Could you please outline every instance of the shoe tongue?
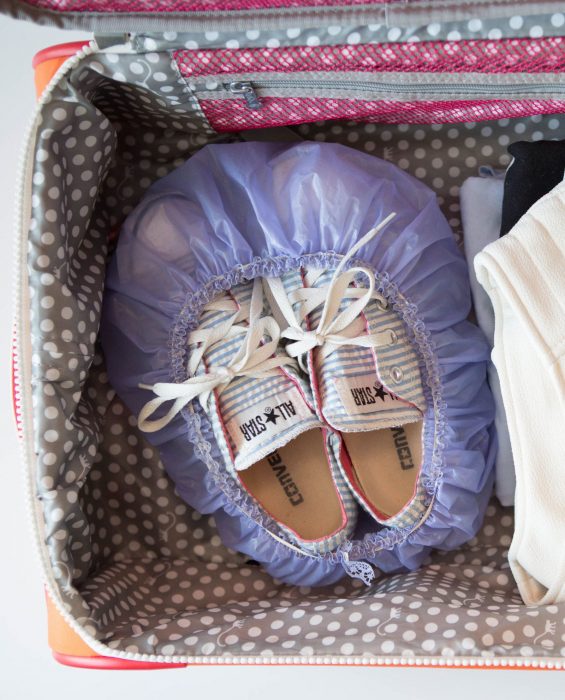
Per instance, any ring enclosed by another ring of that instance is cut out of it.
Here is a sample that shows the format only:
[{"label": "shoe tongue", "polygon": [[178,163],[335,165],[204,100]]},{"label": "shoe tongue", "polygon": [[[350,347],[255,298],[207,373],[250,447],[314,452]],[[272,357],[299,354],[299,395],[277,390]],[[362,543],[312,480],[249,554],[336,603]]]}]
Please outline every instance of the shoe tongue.
[{"label": "shoe tongue", "polygon": [[422,418],[422,413],[416,406],[403,399],[381,383],[374,371],[354,376],[334,376],[335,401],[325,401],[323,408],[324,417],[332,427],[343,432],[362,431],[387,428],[417,421]]},{"label": "shoe tongue", "polygon": [[[368,333],[376,333],[387,330],[395,331],[397,342],[373,349],[347,345],[336,348],[334,352],[325,357],[314,355],[311,361],[316,367],[315,373],[318,380],[317,393],[317,404],[324,418],[333,428],[342,432],[356,432],[390,428],[421,420],[426,405],[422,389],[417,356],[407,337],[405,328],[396,313],[390,308],[383,308],[372,300],[365,308],[361,317]],[[325,271],[314,283],[316,287],[330,282],[332,271]],[[310,325],[315,326],[319,321],[322,308],[317,308],[310,315]],[[339,311],[344,311],[352,301],[343,298]]]},{"label": "shoe tongue", "polygon": [[280,377],[275,377],[272,381],[242,379],[241,383],[234,382],[233,390],[248,398],[240,410],[233,410],[233,396],[222,394],[219,401],[219,413],[228,419],[224,421],[225,437],[230,447],[235,470],[240,471],[248,468],[304,432],[322,425],[306,402],[300,390],[282,372]]},{"label": "shoe tongue", "polygon": [[[223,391],[211,395],[207,410],[216,439],[226,445],[229,456],[224,453],[229,464],[238,471],[248,468],[305,431],[323,426],[311,407],[313,403],[309,387],[291,365],[271,375],[259,378],[238,375]],[[204,364],[208,366],[227,365],[236,354],[244,341],[244,337],[239,335],[217,343],[205,353]],[[251,301],[252,283],[245,283],[230,289],[230,295],[237,304],[242,305]],[[212,327],[223,320],[226,313],[213,312],[202,318],[204,326]],[[276,354],[287,355],[281,346]]]}]

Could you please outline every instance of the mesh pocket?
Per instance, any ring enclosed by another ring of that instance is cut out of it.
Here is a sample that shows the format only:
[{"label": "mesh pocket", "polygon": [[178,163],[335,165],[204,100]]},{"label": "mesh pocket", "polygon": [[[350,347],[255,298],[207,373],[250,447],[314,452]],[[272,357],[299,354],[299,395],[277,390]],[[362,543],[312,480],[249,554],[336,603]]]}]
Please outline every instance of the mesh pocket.
[{"label": "mesh pocket", "polygon": [[214,100],[201,100],[201,106],[212,127],[219,132],[234,131],[245,129],[291,125],[316,121],[342,119],[393,124],[425,124],[470,122],[486,120],[561,113],[565,111],[565,100],[520,100],[430,101],[402,102],[391,100],[368,101],[353,99],[291,98],[262,98],[262,108],[257,110],[249,109],[243,100],[234,99]]},{"label": "mesh pocket", "polygon": [[525,72],[529,73],[560,72],[565,69],[565,41],[561,36],[539,39],[485,40],[345,45],[312,47],[308,46],[230,50],[230,49],[192,51],[186,50],[175,52],[175,58],[185,78],[206,75],[239,74],[247,72],[271,72],[286,73],[310,71],[327,72],[355,71],[360,72],[433,72],[460,73],[464,72],[497,73]]},{"label": "mesh pocket", "polygon": [[[129,13],[140,12],[155,13],[228,11],[249,10],[263,10],[277,8],[289,8],[312,7],[328,5],[327,0],[28,0],[27,4],[37,7],[60,12],[96,12],[100,13],[125,12]],[[351,6],[367,4],[367,0],[332,0],[331,5],[338,6]],[[377,4],[390,4],[390,0],[371,0]],[[405,3],[418,0],[401,0]]]}]

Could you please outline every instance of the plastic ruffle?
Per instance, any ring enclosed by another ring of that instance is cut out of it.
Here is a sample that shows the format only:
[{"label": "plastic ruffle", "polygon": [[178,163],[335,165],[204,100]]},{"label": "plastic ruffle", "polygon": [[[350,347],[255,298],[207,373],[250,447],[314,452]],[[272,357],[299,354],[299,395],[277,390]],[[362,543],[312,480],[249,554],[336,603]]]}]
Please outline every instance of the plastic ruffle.
[{"label": "plastic ruffle", "polygon": [[343,559],[369,561],[384,572],[420,567],[432,549],[454,549],[473,537],[480,527],[492,489],[494,452],[493,403],[485,378],[490,349],[479,330],[466,320],[471,306],[467,267],[431,190],[390,163],[337,144],[304,142],[299,144],[242,143],[207,145],[184,165],[153,185],[123,226],[117,248],[108,270],[101,333],[110,381],[135,415],[152,395],[138,384],[186,380],[187,334],[196,326],[203,304],[241,280],[274,275],[306,265],[334,268],[358,238],[395,210],[397,217],[359,253],[359,261],[375,270],[379,289],[402,317],[421,358],[421,369],[428,407],[424,421],[424,464],[421,476],[429,498],[426,518],[405,531],[380,528],[368,518],[362,517],[354,539],[333,554],[315,558],[284,545],[284,533],[226,471],[208,421],[196,401],[163,430],[147,437],[159,449],[164,465],[183,499],[200,512],[214,514],[223,543],[260,563],[273,577],[288,583],[313,586],[332,583],[344,575]]}]

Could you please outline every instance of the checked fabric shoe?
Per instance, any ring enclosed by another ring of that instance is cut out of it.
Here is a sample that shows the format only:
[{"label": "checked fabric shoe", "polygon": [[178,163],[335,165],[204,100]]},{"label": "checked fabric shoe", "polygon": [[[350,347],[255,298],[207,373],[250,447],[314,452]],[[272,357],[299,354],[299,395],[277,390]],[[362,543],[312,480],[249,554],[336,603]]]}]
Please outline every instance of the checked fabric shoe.
[{"label": "checked fabric shoe", "polygon": [[392,527],[413,527],[426,511],[424,490],[419,480],[423,451],[423,417],[426,407],[417,355],[408,338],[403,322],[384,297],[375,290],[375,277],[372,271],[363,267],[344,268],[352,256],[391,220],[391,215],[359,241],[342,260],[335,271],[311,268],[290,272],[279,278],[269,278],[264,281],[266,296],[288,342],[286,350],[290,357],[296,357],[310,378],[317,412],[320,419],[342,434],[346,450],[340,465],[347,481],[360,504],[380,523]]},{"label": "checked fabric shoe", "polygon": [[[183,383],[162,383],[149,387],[157,396],[146,404],[139,415],[139,427],[149,433],[161,429],[181,410],[192,401],[198,400],[209,419],[227,471],[276,522],[291,542],[312,553],[323,554],[334,550],[352,534],[356,523],[357,507],[339,467],[340,453],[343,449],[341,437],[317,417],[308,383],[302,379],[295,360],[287,355],[280,344],[280,328],[273,317],[263,315],[265,310],[262,282],[257,279],[235,286],[206,305],[200,317],[200,326],[189,335],[189,378]],[[164,417],[152,419],[153,414],[167,401],[174,402]]]}]

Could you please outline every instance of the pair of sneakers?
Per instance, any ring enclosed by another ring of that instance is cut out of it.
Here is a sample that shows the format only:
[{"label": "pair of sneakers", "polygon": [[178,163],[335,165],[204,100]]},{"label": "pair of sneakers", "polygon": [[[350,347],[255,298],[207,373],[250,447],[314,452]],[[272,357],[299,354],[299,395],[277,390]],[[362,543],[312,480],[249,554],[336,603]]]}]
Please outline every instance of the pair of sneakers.
[{"label": "pair of sneakers", "polygon": [[[201,313],[199,327],[189,335],[188,381],[177,384],[162,383],[149,387],[157,396],[146,404],[139,415],[139,427],[149,433],[161,429],[190,402],[198,399],[210,422],[227,471],[284,532],[288,541],[317,556],[333,551],[351,536],[357,523],[357,502],[381,525],[398,528],[414,526],[425,514],[424,492],[420,484],[425,403],[417,356],[399,316],[375,287],[375,273],[362,266],[346,267],[353,255],[392,219],[392,214],[357,243],[334,270],[307,268],[295,270],[278,277],[259,278],[236,285],[207,304]],[[174,404],[162,418],[153,418],[169,400]]]}]

